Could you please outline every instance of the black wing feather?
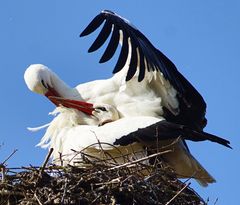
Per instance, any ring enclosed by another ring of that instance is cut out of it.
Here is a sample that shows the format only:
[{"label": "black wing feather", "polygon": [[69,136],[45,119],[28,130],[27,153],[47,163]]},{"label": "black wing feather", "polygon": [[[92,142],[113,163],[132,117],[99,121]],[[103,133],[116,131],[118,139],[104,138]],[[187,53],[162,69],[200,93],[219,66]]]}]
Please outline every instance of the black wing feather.
[{"label": "black wing feather", "polygon": [[96,16],[89,24],[80,35],[80,37],[82,37],[90,34],[95,31],[95,30],[99,28],[99,27],[103,22],[106,18],[102,15],[100,14]]},{"label": "black wing feather", "polygon": [[137,57],[137,45],[136,47],[135,43],[131,43],[132,47],[132,54],[129,67],[126,78],[126,81],[132,80],[130,79],[133,77],[137,70],[137,60],[138,62]]},{"label": "black wing feather", "polygon": [[[145,72],[146,68],[149,72],[152,71],[153,71],[154,66],[154,62],[152,58],[153,54],[153,52],[151,51],[152,50],[147,47],[149,46],[145,44],[143,40],[142,42],[142,39],[139,39],[139,47],[141,52],[145,57],[147,65],[147,68],[143,67],[142,69],[144,69]],[[144,71],[140,71],[142,72]]]},{"label": "black wing feather", "polygon": [[116,51],[119,43],[119,40],[120,36],[119,31],[114,24],[112,35],[108,45],[101,58],[99,62],[99,63],[103,63],[111,59]]},{"label": "black wing feather", "polygon": [[[140,82],[144,79],[145,73],[145,67],[144,56],[142,52],[139,52],[140,64],[139,73],[138,78],[138,82]],[[139,48],[138,49],[139,51]]]},{"label": "black wing feather", "polygon": [[98,36],[89,49],[88,52],[93,52],[100,48],[105,42],[109,36],[111,32],[112,26],[112,25],[109,21],[107,18],[103,27]]},{"label": "black wing feather", "polygon": [[[117,62],[113,71],[114,74],[120,71],[124,66],[127,60],[128,54],[128,49],[129,51],[128,44],[128,38],[126,38],[124,37],[123,40],[121,51]],[[125,36],[127,36],[124,33],[124,31],[121,32],[123,32],[123,36]]]}]

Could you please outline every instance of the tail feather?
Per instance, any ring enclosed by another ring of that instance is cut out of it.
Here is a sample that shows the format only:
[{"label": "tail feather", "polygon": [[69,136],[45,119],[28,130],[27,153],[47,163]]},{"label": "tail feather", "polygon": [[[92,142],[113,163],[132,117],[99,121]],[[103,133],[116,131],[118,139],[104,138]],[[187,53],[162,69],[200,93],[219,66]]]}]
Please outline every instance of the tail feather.
[{"label": "tail feather", "polygon": [[211,176],[211,175],[191,154],[185,147],[182,141],[177,142],[179,143],[174,144],[172,148],[174,151],[163,156],[164,161],[166,161],[173,169],[179,178],[194,178],[201,185],[205,187],[210,183],[213,183],[217,181]]},{"label": "tail feather", "polygon": [[201,185],[205,187],[208,186],[209,183],[215,183],[216,181],[212,175],[195,159],[189,152],[188,155],[188,156],[191,161],[193,167],[191,168],[197,173],[194,173],[193,178],[195,178],[197,182]]}]

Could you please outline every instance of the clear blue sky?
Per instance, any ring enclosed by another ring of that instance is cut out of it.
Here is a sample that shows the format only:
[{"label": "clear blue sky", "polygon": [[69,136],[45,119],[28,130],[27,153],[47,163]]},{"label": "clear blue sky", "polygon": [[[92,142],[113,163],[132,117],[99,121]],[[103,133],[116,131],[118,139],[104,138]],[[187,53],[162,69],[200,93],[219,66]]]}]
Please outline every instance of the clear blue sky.
[{"label": "clear blue sky", "polygon": [[240,133],[239,129],[240,71],[240,1],[215,0],[209,1],[174,0],[168,1],[141,1],[137,0],[127,1],[84,1],[74,0],[70,1],[50,0],[36,1],[30,0],[0,1],[0,68],[1,72],[0,79],[1,99],[0,103],[1,109],[0,162],[4,160],[16,147],[19,151],[8,161],[9,166],[34,165],[40,165],[44,159],[47,151],[35,147],[44,132],[30,133],[25,127],[36,126],[49,122],[52,118],[47,114],[55,108],[48,100],[36,94],[30,92],[25,85],[23,78],[24,71],[30,64],[39,63],[47,65],[72,86],[91,80],[110,77],[114,62],[101,65],[97,64],[101,53],[87,54],[87,49],[95,36],[79,39],[80,33],[95,15],[104,9],[110,9],[127,18],[136,26],[151,40],[153,44],[166,54],[177,66],[180,71],[191,81],[204,97],[208,106],[207,110],[208,124],[205,130],[226,138],[230,140],[233,150],[209,142],[199,143],[188,143],[193,154],[217,180],[217,183],[204,188],[193,182],[192,186],[196,189],[203,198],[210,198],[210,204],[214,203],[215,199],[219,198],[218,204],[235,204],[239,193],[239,172],[240,168],[239,151],[239,141]]}]

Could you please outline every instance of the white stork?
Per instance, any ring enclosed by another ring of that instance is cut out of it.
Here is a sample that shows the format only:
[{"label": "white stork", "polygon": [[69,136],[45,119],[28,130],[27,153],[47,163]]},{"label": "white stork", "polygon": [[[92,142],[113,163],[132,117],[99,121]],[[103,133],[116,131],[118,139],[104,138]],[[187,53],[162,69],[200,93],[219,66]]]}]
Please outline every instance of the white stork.
[{"label": "white stork", "polygon": [[[144,35],[125,19],[110,11],[103,11],[93,19],[80,36],[84,36],[93,32],[105,21],[104,25],[98,36],[90,48],[89,52],[95,51],[102,46],[112,32],[111,38],[99,63],[105,62],[112,58],[116,50],[119,42],[122,46],[119,58],[113,72],[113,77],[105,80],[98,80],[81,84],[73,88],[70,87],[59,78],[55,73],[45,66],[40,64],[31,65],[26,71],[24,75],[25,81],[30,90],[46,96],[56,105],[61,105],[78,110],[78,117],[74,121],[76,126],[69,128],[68,123],[62,123],[63,118],[58,116],[52,122],[41,144],[46,143],[46,139],[51,139],[51,142],[57,142],[48,137],[54,132],[49,130],[57,130],[57,138],[53,138],[60,140],[63,133],[73,146],[83,147],[78,137],[80,132],[87,136],[86,140],[93,138],[93,133],[89,130],[93,130],[97,136],[103,136],[102,133],[106,133],[106,137],[110,138],[105,141],[121,146],[127,146],[133,143],[141,143],[149,139],[153,140],[151,130],[159,129],[160,133],[159,139],[163,140],[167,139],[171,141],[179,136],[183,137],[177,144],[175,149],[180,151],[174,154],[167,160],[181,176],[185,166],[188,171],[185,176],[189,176],[198,169],[202,170],[205,174],[205,182],[201,177],[197,177],[201,182],[204,185],[215,181],[199,163],[194,158],[190,153],[184,139],[189,139],[194,141],[209,140],[222,144],[230,148],[229,141],[223,139],[204,132],[203,131],[207,121],[205,117],[206,108],[206,104],[202,97],[198,92],[179,72],[171,61],[166,56],[153,46],[150,42]],[[113,119],[103,120],[97,117],[93,114],[94,110],[98,104],[107,104],[113,106],[117,111],[119,120]],[[68,111],[68,115],[59,114],[68,120],[71,115]],[[66,144],[59,141],[58,145],[65,149]],[[196,164],[187,166],[189,159]],[[131,133],[136,133],[142,137],[137,138]],[[177,166],[181,167],[182,172],[178,170]],[[146,128],[139,131],[138,128]],[[101,127],[96,126],[103,123]],[[145,123],[145,119],[150,120]],[[80,144],[75,144],[76,140]],[[121,139],[121,135],[126,135],[122,138]],[[59,127],[62,129],[55,129]],[[114,122],[106,123],[110,121]]]},{"label": "white stork", "polygon": [[[162,155],[161,158],[164,161],[174,170],[178,177],[183,178],[187,178],[191,177],[196,179],[201,185],[205,186],[209,183],[215,182],[215,180],[201,165],[191,154],[179,136],[185,139],[195,140],[194,136],[198,136],[202,140],[209,140],[227,145],[227,141],[218,137],[206,133],[195,131],[190,128],[167,122],[164,118],[159,118],[148,116],[143,116],[127,117],[118,119],[118,111],[112,106],[104,104],[93,105],[94,109],[87,104],[83,111],[89,110],[101,126],[93,125],[81,125],[82,114],[78,111],[84,107],[79,108],[79,110],[60,106],[56,110],[54,114],[59,113],[50,124],[46,132],[38,146],[45,148],[50,147],[54,149],[53,156],[53,163],[61,165],[71,164],[74,165],[82,165],[82,155],[88,158],[92,161],[96,161],[105,160],[109,163],[117,165],[127,162],[130,159],[137,160],[147,156],[150,151],[172,150],[172,152]],[[57,99],[64,104],[75,103],[75,101],[66,99]]]}]

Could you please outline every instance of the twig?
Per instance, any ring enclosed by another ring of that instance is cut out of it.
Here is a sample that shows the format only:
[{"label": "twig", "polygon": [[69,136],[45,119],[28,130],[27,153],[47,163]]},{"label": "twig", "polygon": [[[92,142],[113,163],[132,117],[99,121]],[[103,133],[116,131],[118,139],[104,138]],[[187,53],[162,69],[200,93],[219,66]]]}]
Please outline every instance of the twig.
[{"label": "twig", "polygon": [[53,151],[53,148],[50,148],[49,152],[46,158],[45,159],[45,160],[41,168],[40,169],[39,177],[40,176],[41,176],[48,162]]},{"label": "twig", "polygon": [[3,165],[19,150],[16,149],[14,149],[12,153],[0,164],[4,164]]},{"label": "twig", "polygon": [[109,168],[108,170],[113,170],[118,169],[124,167],[128,167],[130,165],[135,164],[140,162],[145,161],[153,157],[154,157],[165,154],[172,152],[171,150],[168,150],[161,152],[150,155],[146,157],[144,157],[140,159],[125,163],[126,164],[123,164]]},{"label": "twig", "polygon": [[[95,132],[93,131],[91,131],[95,136],[99,146],[101,150],[104,155],[104,156],[106,160],[109,156],[114,162],[114,163],[118,163],[117,162],[111,155],[112,154],[110,154],[103,149],[102,144],[98,138]],[[105,160],[104,163],[106,164]]]},{"label": "twig", "polygon": [[63,153],[59,152],[59,157],[61,165],[62,167],[63,165],[63,163],[62,154]]},{"label": "twig", "polygon": [[[71,151],[75,152],[74,156],[69,160],[69,163],[76,158],[77,155],[81,154],[89,158],[92,158],[96,160],[98,162],[96,163],[104,162],[108,161],[108,165],[112,165],[114,166],[119,165],[119,163],[115,163],[111,161],[108,160],[110,159],[103,159],[86,153],[85,150],[86,150],[97,145],[99,145],[99,143],[94,143],[86,147],[81,150],[77,151],[78,150],[71,149]],[[128,157],[129,154],[123,154],[119,148],[112,144],[104,142],[100,142],[102,146],[103,145],[106,145],[111,146],[120,153],[119,154],[119,155],[114,157],[114,160],[121,158],[124,158],[124,161],[126,161],[126,158],[129,162],[131,160]],[[137,151],[133,153],[136,154],[141,152],[143,151]],[[72,154],[67,154],[62,157],[64,157],[70,155],[74,155]],[[113,157],[110,155],[112,160]],[[75,162],[79,163],[78,161]],[[131,152],[130,154],[132,154]]]},{"label": "twig", "polygon": [[40,200],[36,194],[35,192],[34,195],[34,196],[39,204],[39,205],[43,205]]},{"label": "twig", "polygon": [[23,192],[19,191],[15,191],[11,190],[12,191],[6,190],[1,190],[0,193],[1,196],[16,196],[14,197],[19,196],[24,197],[24,196]]},{"label": "twig", "polygon": [[61,204],[64,205],[64,199],[66,194],[67,186],[67,179],[66,177],[65,181],[63,194],[61,200]]},{"label": "twig", "polygon": [[216,205],[218,201],[218,199],[217,197],[214,203],[214,205]]},{"label": "twig", "polygon": [[0,169],[2,173],[2,182],[4,182],[5,178],[6,167],[4,166],[6,166],[5,163],[19,150],[15,149],[14,149],[12,153],[1,163],[0,164]]},{"label": "twig", "polygon": [[188,187],[191,183],[190,182],[187,184],[180,190],[175,194],[176,195],[172,197],[165,205],[169,205],[174,199]]},{"label": "twig", "polygon": [[[68,161],[70,162],[75,159],[76,156],[80,154],[81,154],[87,157],[87,158],[91,158],[96,160],[96,162],[104,162],[107,160],[99,158],[95,156],[88,154],[85,152],[83,151],[90,147],[99,143],[95,143],[91,145],[90,145],[86,148],[82,149],[81,151],[77,151],[73,149],[70,150],[77,153]],[[108,162],[111,164],[116,165],[116,164],[112,162]],[[75,163],[78,161],[74,162]]]},{"label": "twig", "polygon": [[95,204],[96,201],[101,197],[101,193],[99,194],[98,195],[91,203],[92,204],[90,205]]},{"label": "twig", "polygon": [[[76,154],[71,158],[70,162],[79,154],[83,154],[83,155],[94,159],[97,160],[98,164],[100,162],[104,162],[105,164],[106,165],[107,165],[106,162],[111,165],[118,165],[118,162],[117,164],[116,159],[121,158],[125,158],[126,155],[123,154],[119,148],[114,145],[113,145],[109,143],[101,142],[96,142],[98,143],[94,143],[90,145],[79,151],[78,151],[71,149],[73,151],[77,153],[78,154]],[[97,157],[86,153],[85,150],[86,150],[90,148],[96,146],[94,145],[99,145],[99,143],[102,145],[107,145],[111,146],[118,151],[121,155],[114,157],[110,155],[111,154],[105,152],[104,154],[108,154],[108,156],[114,161],[112,162],[113,161],[108,161],[109,159],[105,158],[107,159],[99,158]]]},{"label": "twig", "polygon": [[[23,166],[20,168],[14,168],[17,169],[22,169],[26,170],[35,171],[41,167],[37,166],[31,166],[27,167]],[[10,169],[12,169],[11,167]]]},{"label": "twig", "polygon": [[98,183],[95,183],[96,186],[106,185],[113,184],[117,184],[121,182],[121,177],[117,177],[119,178],[115,178],[110,181]]},{"label": "twig", "polygon": [[193,174],[184,181],[182,182],[185,184],[190,180],[196,175],[196,170]]}]

